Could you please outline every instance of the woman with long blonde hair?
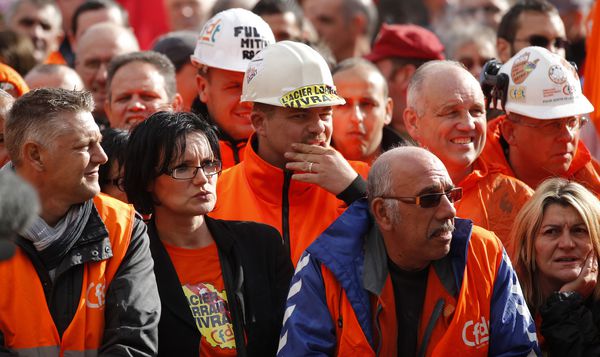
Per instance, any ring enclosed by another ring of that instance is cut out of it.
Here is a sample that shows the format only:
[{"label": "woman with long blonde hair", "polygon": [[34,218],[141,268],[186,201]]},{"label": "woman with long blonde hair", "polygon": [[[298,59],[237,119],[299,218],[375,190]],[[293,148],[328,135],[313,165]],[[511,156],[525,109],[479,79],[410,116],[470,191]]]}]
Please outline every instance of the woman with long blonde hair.
[{"label": "woman with long blonde hair", "polygon": [[522,208],[517,217],[511,235],[511,241],[514,245],[513,260],[528,306],[537,323],[539,340],[543,351],[551,356],[600,356],[600,286],[597,282],[598,278],[598,257],[600,250],[600,200],[580,184],[559,178],[553,178],[545,181],[538,187],[530,201]]}]

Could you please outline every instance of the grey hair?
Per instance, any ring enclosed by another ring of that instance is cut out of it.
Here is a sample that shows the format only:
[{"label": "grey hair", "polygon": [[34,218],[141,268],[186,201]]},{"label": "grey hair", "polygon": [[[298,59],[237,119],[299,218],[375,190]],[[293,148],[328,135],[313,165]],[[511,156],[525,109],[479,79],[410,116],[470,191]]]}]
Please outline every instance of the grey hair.
[{"label": "grey hair", "polygon": [[[369,205],[375,198],[392,194],[392,190],[394,178],[392,174],[391,165],[391,160],[387,158],[386,153],[383,153],[374,163],[370,170],[367,182],[367,194]],[[398,212],[398,201],[389,199],[382,201],[387,212]],[[398,214],[391,214],[389,215],[393,222],[398,224],[399,218]]]},{"label": "grey hair", "polygon": [[464,66],[464,65],[456,61],[450,60],[433,60],[424,64],[417,69],[413,75],[408,85],[407,92],[407,106],[412,108],[416,111],[418,116],[422,116],[425,109],[422,104],[423,93],[422,93],[425,81],[425,79],[429,77],[430,73],[441,67],[455,67],[468,72]]},{"label": "grey hair", "polygon": [[25,142],[32,140],[46,146],[51,146],[55,139],[67,128],[60,114],[69,113],[90,112],[94,111],[94,101],[90,92],[69,90],[58,88],[42,88],[31,91],[17,99],[9,112],[5,125],[5,146],[12,161],[17,167],[22,162],[21,151]]},{"label": "grey hair", "polygon": [[367,23],[365,35],[367,35],[369,39],[373,38],[377,29],[378,23],[378,12],[376,6],[372,0],[342,0],[342,13],[347,23],[356,13],[361,13],[366,17]]},{"label": "grey hair", "polygon": [[50,6],[54,8],[55,12],[54,16],[51,18],[55,25],[57,25],[57,28],[60,28],[63,20],[62,15],[60,9],[54,0],[16,0],[8,9],[6,15],[6,24],[12,22],[14,16],[19,9],[22,4],[27,2],[31,4],[38,9],[46,6]]}]

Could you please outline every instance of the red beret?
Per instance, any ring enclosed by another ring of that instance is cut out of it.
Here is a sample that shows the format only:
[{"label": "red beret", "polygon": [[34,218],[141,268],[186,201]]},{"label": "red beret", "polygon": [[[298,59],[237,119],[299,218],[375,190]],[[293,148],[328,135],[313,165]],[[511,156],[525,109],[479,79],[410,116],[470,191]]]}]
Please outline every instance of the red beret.
[{"label": "red beret", "polygon": [[428,60],[441,60],[445,59],[444,52],[444,47],[436,35],[432,32],[420,26],[407,24],[400,25],[396,24],[391,25],[387,24],[383,24],[381,29],[378,34],[370,54],[366,55],[365,58],[373,62],[392,57]]}]

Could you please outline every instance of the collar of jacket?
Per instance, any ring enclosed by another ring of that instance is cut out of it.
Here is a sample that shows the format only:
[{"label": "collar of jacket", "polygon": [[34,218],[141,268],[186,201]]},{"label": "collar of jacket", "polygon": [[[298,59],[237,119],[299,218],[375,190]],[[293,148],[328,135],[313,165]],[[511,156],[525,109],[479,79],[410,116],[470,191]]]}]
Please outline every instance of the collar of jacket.
[{"label": "collar of jacket", "polygon": [[[112,257],[112,248],[106,227],[94,204],[92,211],[81,235],[69,252],[57,267],[55,276],[57,278],[64,272],[77,265],[105,260]],[[40,269],[43,265],[38,257],[37,252],[32,242],[22,237],[18,237],[16,244],[26,251],[39,273]]]},{"label": "collar of jacket", "polygon": [[[258,143],[258,139],[254,133],[250,138],[246,148],[244,161],[240,164],[246,176],[251,183],[248,187],[252,190],[254,194],[262,200],[270,203],[281,204],[285,172],[290,172],[277,167],[268,163],[257,154],[256,149]],[[322,189],[319,186],[294,180],[291,180],[289,187],[288,194],[292,196],[299,196],[305,194],[310,191]]]},{"label": "collar of jacket", "polygon": [[217,130],[217,135],[219,139],[228,143],[233,147],[238,147],[241,143],[245,143],[247,139],[235,140],[218,125],[210,115],[207,107],[205,103],[201,102],[198,96],[196,96],[193,101],[191,106],[191,110],[194,114],[198,115],[203,119],[213,126]]}]

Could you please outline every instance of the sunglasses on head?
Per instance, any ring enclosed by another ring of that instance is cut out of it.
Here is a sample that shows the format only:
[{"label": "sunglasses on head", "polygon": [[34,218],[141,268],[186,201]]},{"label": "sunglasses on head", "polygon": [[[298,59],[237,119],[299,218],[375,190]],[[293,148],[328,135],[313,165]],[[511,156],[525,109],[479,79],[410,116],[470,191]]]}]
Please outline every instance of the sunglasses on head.
[{"label": "sunglasses on head", "polygon": [[439,206],[442,196],[446,196],[448,200],[452,203],[458,201],[462,198],[462,187],[456,187],[444,192],[438,193],[425,194],[413,197],[406,197],[384,196],[380,196],[380,198],[385,199],[392,199],[400,201],[405,203],[418,205],[423,208],[431,208]]},{"label": "sunglasses on head", "polygon": [[551,42],[555,48],[565,49],[569,45],[569,41],[559,37],[554,39],[553,41],[542,35],[532,35],[527,38],[523,39],[515,39],[515,41],[528,42],[532,46],[537,46],[541,47],[548,48]]}]

